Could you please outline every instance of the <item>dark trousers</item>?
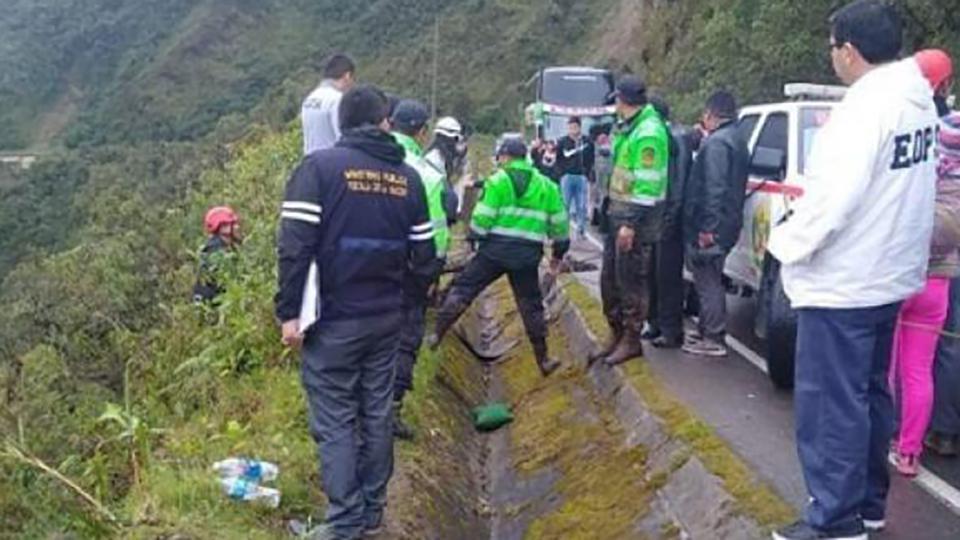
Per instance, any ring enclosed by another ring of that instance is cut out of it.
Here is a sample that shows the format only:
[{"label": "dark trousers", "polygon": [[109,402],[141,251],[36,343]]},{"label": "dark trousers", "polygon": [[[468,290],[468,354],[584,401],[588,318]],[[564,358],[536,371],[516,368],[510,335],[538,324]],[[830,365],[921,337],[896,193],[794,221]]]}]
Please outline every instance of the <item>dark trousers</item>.
[{"label": "dark trousers", "polygon": [[875,308],[857,309],[799,309],[796,357],[795,408],[798,452],[811,502],[807,506],[805,516],[809,524],[822,531],[840,533],[858,530],[860,519],[883,519],[890,481],[887,460],[894,419],[894,410],[888,386],[887,377],[895,326],[900,303]]},{"label": "dark trousers", "polygon": [[686,291],[683,279],[684,259],[684,249],[681,235],[668,235],[656,245],[653,252],[652,265],[655,271],[655,279],[650,280],[649,307],[648,321],[653,328],[669,338],[681,337],[683,332],[683,310]]},{"label": "dark trousers", "polygon": [[694,248],[688,255],[688,264],[693,277],[694,285],[699,298],[699,330],[701,335],[718,343],[723,343],[726,333],[726,291],[723,281],[723,272],[727,254],[722,252],[714,254],[705,254]]},{"label": "dark trousers", "polygon": [[[950,336],[945,336],[940,338],[934,368],[934,409],[931,424],[932,430],[945,435],[960,436],[960,339]],[[951,282],[950,291],[950,306],[944,330],[953,333],[960,333],[960,278],[956,278]]]},{"label": "dark trousers", "polygon": [[425,333],[425,327],[426,303],[409,306],[405,313],[405,320],[400,335],[398,347],[395,358],[396,376],[394,387],[394,401],[401,402],[407,392],[413,389],[413,375],[418,353]]},{"label": "dark trousers", "polygon": [[466,310],[475,298],[492,283],[507,274],[528,337],[535,346],[545,344],[547,332],[539,280],[538,267],[532,266],[519,269],[509,269],[500,262],[478,253],[454,280],[441,308],[437,314],[437,328],[444,331],[452,326]]},{"label": "dark trousers", "polygon": [[310,409],[310,430],[318,445],[322,488],[329,501],[326,514],[327,520],[338,536],[345,538],[359,537],[367,524],[375,522],[385,506],[387,485],[393,470],[392,400],[395,371],[393,362],[404,314],[396,313],[381,316],[354,320],[324,321],[307,336],[302,355],[302,377]]},{"label": "dark trousers", "polygon": [[615,333],[629,331],[638,335],[641,333],[649,305],[649,281],[653,278],[652,271],[654,244],[640,242],[637,238],[629,251],[623,252],[616,248],[617,227],[613,226],[605,238],[600,282],[602,306],[608,323]]}]

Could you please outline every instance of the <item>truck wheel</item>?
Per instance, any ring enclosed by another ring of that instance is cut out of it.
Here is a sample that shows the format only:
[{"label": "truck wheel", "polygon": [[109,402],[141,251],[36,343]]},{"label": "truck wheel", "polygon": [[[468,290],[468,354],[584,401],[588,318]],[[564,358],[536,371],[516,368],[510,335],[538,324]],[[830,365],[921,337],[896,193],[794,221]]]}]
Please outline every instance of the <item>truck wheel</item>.
[{"label": "truck wheel", "polygon": [[775,259],[768,258],[765,267],[761,297],[763,315],[765,324],[766,357],[769,377],[777,389],[791,389],[794,385],[794,370],[797,318],[783,289],[780,274],[780,265]]}]

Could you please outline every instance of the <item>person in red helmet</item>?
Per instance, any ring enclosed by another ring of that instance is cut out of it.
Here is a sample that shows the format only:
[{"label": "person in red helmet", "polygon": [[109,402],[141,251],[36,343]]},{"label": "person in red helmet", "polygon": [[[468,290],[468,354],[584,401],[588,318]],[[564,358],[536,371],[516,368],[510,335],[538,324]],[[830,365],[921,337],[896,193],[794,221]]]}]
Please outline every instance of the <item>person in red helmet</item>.
[{"label": "person in red helmet", "polygon": [[241,240],[239,217],[233,209],[228,206],[217,206],[208,210],[204,219],[204,226],[208,239],[201,250],[198,277],[193,290],[193,300],[197,303],[204,303],[213,301],[224,291],[216,279],[216,275],[224,258]]},{"label": "person in red helmet", "polygon": [[942,117],[947,115],[950,111],[947,101],[953,86],[953,63],[949,54],[939,49],[926,49],[915,53],[914,58],[924,76],[930,83],[934,92],[934,100],[938,111],[938,115]]}]

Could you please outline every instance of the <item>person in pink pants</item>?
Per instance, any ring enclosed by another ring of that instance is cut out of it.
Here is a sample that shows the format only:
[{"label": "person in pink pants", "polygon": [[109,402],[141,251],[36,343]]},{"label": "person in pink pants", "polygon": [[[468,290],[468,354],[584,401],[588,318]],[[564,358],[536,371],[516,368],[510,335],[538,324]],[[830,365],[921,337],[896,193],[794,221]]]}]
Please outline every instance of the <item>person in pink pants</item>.
[{"label": "person in pink pants", "polygon": [[[954,113],[943,118],[938,140],[939,162],[937,183],[936,214],[927,284],[921,292],[907,300],[902,307],[896,332],[890,378],[893,388],[898,381],[900,385],[900,432],[897,447],[897,470],[908,477],[918,473],[924,437],[931,418],[934,394],[933,379],[933,365],[937,346],[948,310],[950,279],[958,275],[960,236],[960,114]],[[941,51],[928,51],[917,53],[917,60],[938,95],[948,88],[953,74],[949,57]]]}]

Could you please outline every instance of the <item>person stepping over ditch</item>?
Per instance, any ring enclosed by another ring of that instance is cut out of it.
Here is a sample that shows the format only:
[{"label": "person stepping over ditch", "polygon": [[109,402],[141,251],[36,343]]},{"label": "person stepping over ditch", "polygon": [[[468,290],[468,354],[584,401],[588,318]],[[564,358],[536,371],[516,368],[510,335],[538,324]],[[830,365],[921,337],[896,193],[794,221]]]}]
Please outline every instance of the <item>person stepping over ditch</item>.
[{"label": "person stepping over ditch", "polygon": [[527,160],[527,148],[522,140],[508,138],[497,151],[497,159],[501,168],[484,183],[483,194],[473,213],[470,236],[480,244],[477,253],[453,282],[446,298],[437,315],[435,332],[427,342],[435,349],[446,333],[481,292],[504,274],[508,276],[527,334],[531,342],[541,373],[546,377],[560,367],[560,363],[547,355],[547,330],[538,273],[545,241],[552,241],[551,271],[556,272],[563,257],[569,248],[568,220],[558,187]]}]

